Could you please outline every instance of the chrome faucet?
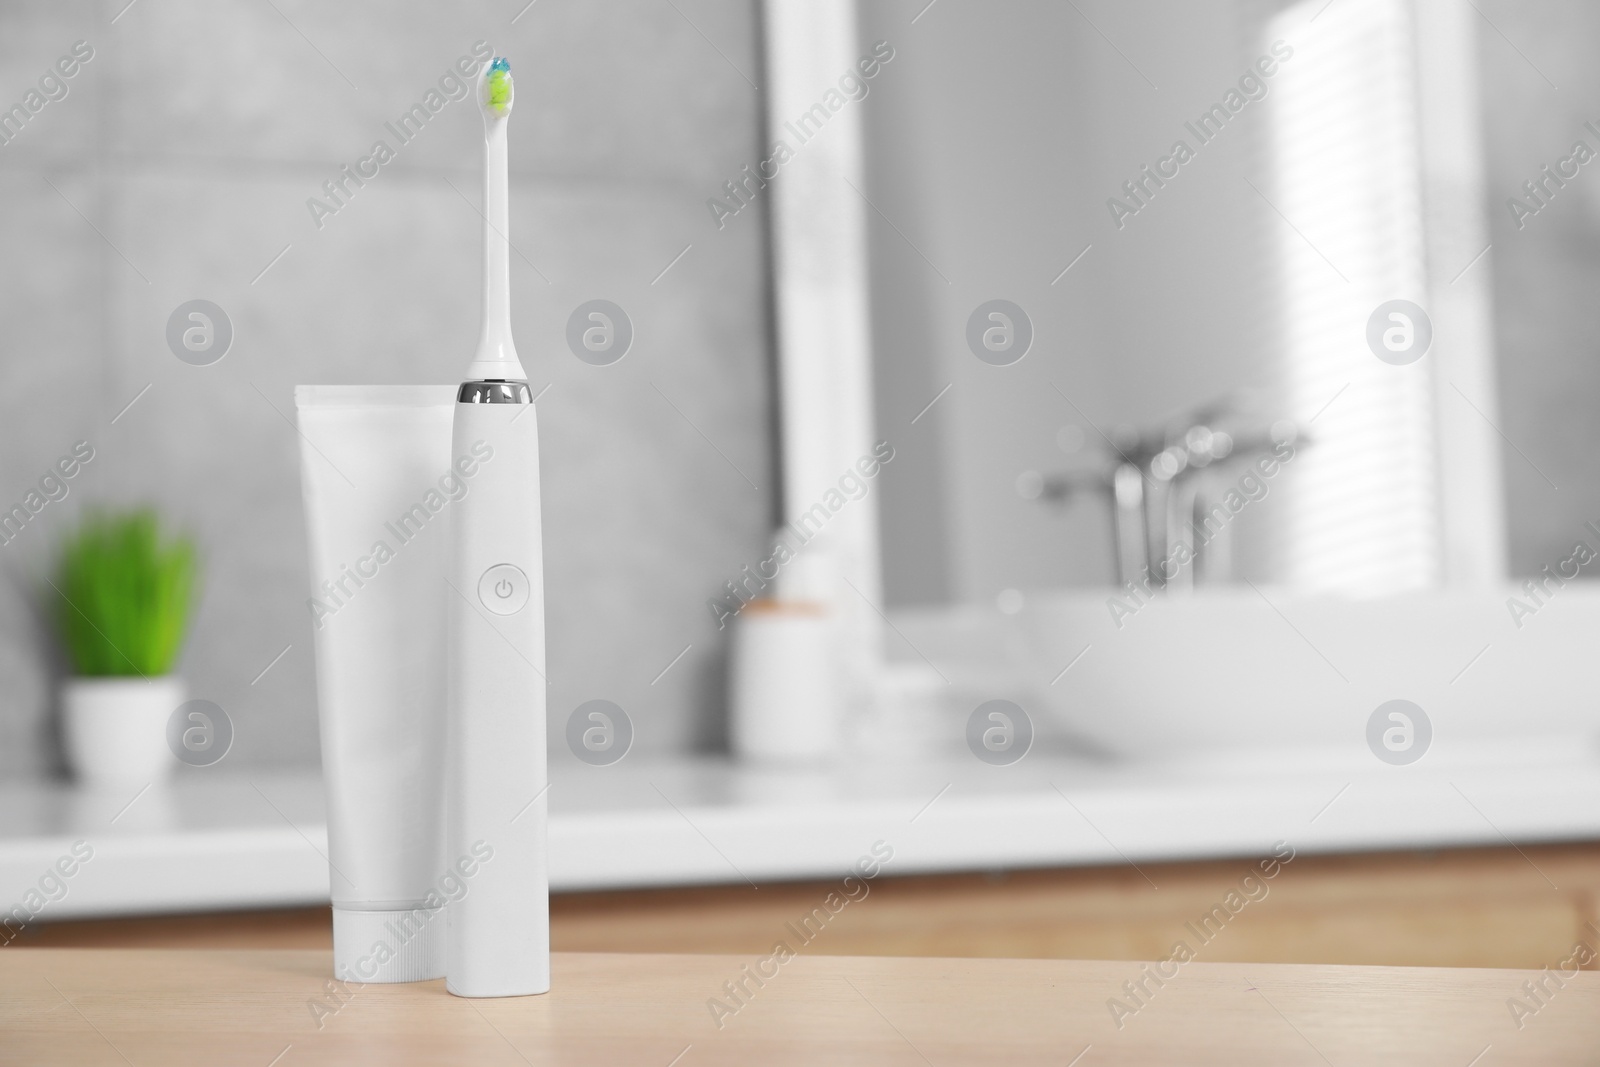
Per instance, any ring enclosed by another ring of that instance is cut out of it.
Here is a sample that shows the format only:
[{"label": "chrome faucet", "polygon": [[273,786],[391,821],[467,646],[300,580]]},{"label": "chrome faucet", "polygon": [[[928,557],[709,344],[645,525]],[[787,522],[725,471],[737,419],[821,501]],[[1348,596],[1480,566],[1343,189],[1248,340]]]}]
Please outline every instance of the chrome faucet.
[{"label": "chrome faucet", "polygon": [[[1198,538],[1193,534],[1205,525],[1213,504],[1206,491],[1207,475],[1239,469],[1284,443],[1306,443],[1296,423],[1278,420],[1265,430],[1242,425],[1235,400],[1226,399],[1191,411],[1160,428],[1142,431],[1123,428],[1102,436],[1105,444],[1090,467],[1047,476],[1031,470],[1018,477],[1017,488],[1022,497],[1063,505],[1086,493],[1107,500],[1112,523],[1115,582],[1153,587],[1191,587],[1198,573],[1206,582],[1229,580],[1232,568],[1226,538]],[[1175,567],[1167,565],[1180,543],[1189,546],[1189,562]]]}]

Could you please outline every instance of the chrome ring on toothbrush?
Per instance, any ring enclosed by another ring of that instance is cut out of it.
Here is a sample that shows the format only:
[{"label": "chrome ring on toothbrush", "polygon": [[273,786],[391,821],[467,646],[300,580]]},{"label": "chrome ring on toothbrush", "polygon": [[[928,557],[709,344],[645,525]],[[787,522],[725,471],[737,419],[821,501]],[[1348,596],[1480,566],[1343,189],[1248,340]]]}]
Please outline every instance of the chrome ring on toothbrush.
[{"label": "chrome ring on toothbrush", "polygon": [[531,404],[533,400],[530,388],[525,381],[490,379],[464,382],[459,386],[456,402],[471,404]]}]

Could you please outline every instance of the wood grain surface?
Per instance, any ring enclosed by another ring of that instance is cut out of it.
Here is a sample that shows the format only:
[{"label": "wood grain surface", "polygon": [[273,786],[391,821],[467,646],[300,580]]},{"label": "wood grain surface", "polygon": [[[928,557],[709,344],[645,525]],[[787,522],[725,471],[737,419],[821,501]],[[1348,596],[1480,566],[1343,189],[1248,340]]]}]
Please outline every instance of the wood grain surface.
[{"label": "wood grain surface", "polygon": [[[1508,1007],[1540,974],[1500,970],[1187,963],[1158,987],[1135,962],[845,957],[807,954],[761,968],[759,955],[557,954],[551,994],[540,997],[474,1002],[450,997],[439,982],[329,990],[330,955],[320,951],[182,951],[9,948],[0,951],[0,1064],[133,1065],[205,1064],[276,1067],[328,1064],[440,1065],[615,1064],[680,1067],[708,1064],[1074,1064],[1439,1065],[1443,1067],[1591,1064],[1600,1060],[1600,975],[1583,972],[1545,983],[1536,1010],[1515,1020]],[[1115,1019],[1107,1004],[1114,998],[1133,1011]],[[746,969],[776,971],[756,986]],[[1142,980],[1146,991],[1135,999],[1123,984]],[[735,999],[725,984],[742,982],[747,992]]]}]

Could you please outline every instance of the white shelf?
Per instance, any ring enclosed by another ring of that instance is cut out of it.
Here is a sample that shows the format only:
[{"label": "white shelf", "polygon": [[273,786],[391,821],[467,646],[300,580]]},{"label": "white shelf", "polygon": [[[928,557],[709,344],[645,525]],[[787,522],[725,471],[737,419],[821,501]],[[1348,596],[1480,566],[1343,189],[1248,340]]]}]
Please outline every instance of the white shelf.
[{"label": "white shelf", "polygon": [[[1431,754],[1413,767],[1385,767],[1372,760],[1271,752],[1120,767],[1034,753],[1013,767],[995,769],[968,758],[909,767],[860,764],[826,772],[758,771],[711,759],[652,763],[631,758],[613,767],[558,766],[551,785],[551,873],[555,891],[839,878],[878,840],[894,848],[886,875],[1265,855],[1281,839],[1303,853],[1600,839],[1600,754],[1587,742],[1545,738],[1521,746]],[[308,905],[327,901],[326,836],[318,773],[265,771],[254,775],[189,773],[167,788],[98,797],[54,783],[12,784],[0,789],[0,909],[18,902],[80,840],[95,850],[37,919]]]}]

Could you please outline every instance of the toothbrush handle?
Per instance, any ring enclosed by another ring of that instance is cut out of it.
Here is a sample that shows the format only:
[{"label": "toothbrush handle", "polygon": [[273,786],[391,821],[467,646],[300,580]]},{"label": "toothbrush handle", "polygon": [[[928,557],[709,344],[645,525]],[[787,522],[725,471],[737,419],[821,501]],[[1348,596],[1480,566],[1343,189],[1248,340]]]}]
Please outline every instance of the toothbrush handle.
[{"label": "toothbrush handle", "polygon": [[451,591],[448,774],[449,863],[457,896],[449,902],[446,988],[456,995],[474,997],[521,996],[549,990],[545,638],[537,419],[524,382],[490,387],[468,382],[461,390],[503,398],[498,402],[456,404],[452,451],[460,474],[464,457],[477,462],[465,495],[454,504],[455,544]]}]

